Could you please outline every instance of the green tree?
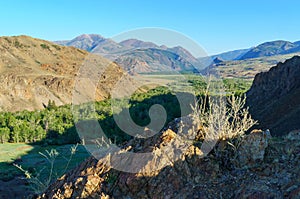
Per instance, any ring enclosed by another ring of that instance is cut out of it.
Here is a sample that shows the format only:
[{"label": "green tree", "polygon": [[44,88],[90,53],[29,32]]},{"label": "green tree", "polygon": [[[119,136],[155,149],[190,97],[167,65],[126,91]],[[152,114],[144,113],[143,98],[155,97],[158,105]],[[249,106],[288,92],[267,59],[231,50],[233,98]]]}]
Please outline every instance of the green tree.
[{"label": "green tree", "polygon": [[2,144],[8,142],[10,134],[10,129],[6,127],[1,127],[0,130],[0,141]]}]

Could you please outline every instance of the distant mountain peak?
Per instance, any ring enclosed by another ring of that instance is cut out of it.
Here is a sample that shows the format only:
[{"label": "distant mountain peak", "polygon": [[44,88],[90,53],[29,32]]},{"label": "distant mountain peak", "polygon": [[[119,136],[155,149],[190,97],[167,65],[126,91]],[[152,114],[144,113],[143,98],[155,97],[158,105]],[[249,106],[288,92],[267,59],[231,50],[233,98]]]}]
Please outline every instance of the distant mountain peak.
[{"label": "distant mountain peak", "polygon": [[219,57],[216,57],[213,61],[215,64],[219,64],[225,61]]},{"label": "distant mountain peak", "polygon": [[132,48],[157,48],[159,47],[155,44],[151,42],[148,42],[136,39],[126,39],[128,40],[121,41],[119,44],[125,47]]},{"label": "distant mountain peak", "polygon": [[104,37],[98,34],[83,34],[79,36],[73,39],[73,40],[78,39],[91,39],[91,40],[106,39]]},{"label": "distant mountain peak", "polygon": [[[85,50],[90,51],[91,51],[99,44],[104,42],[111,43],[115,43],[111,40],[107,39],[102,36],[98,34],[83,34],[81,35],[80,35],[71,40],[65,41],[56,41],[55,43],[66,46],[71,46]],[[115,44],[110,44],[113,45]]]}]

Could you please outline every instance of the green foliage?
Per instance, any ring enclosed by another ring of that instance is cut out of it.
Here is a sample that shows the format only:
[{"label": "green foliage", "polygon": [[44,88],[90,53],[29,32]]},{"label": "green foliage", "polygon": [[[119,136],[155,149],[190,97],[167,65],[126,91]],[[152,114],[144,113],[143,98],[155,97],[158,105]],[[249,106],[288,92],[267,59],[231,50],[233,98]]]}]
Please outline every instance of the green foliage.
[{"label": "green foliage", "polygon": [[224,79],[223,81],[225,89],[226,92],[232,94],[238,95],[241,96],[245,94],[250,88],[252,84],[252,81],[240,79],[236,79],[232,78],[233,79]]},{"label": "green foliage", "polygon": [[8,142],[10,134],[10,129],[7,127],[1,127],[0,130],[0,141],[2,144]]},{"label": "green foliage", "polygon": [[78,142],[78,137],[75,133],[70,130],[74,123],[71,111],[70,110],[70,106],[66,106],[56,107],[55,103],[50,101],[46,109],[39,111],[23,111],[14,113],[4,112],[0,112],[0,143],[4,143],[8,142],[15,143],[23,142],[28,143],[37,142],[42,140],[49,144],[61,144],[74,143]]},{"label": "green foliage", "polygon": [[[71,144],[80,142],[80,140],[76,130],[75,123],[83,120],[88,124],[89,120],[98,120],[107,137],[111,139],[114,142],[120,143],[131,138],[132,137],[122,131],[114,121],[111,105],[111,100],[106,100],[99,102],[82,104],[77,106],[66,105],[57,107],[54,101],[49,100],[48,104],[43,110],[35,111],[23,111],[14,113],[4,112],[0,112],[0,143],[7,143],[5,142],[18,143],[22,142],[29,143],[40,142],[52,145]],[[126,100],[116,100],[115,102],[120,105],[120,110],[113,114],[118,114],[128,108],[133,121],[139,125],[145,126],[150,122],[149,111],[150,107],[155,104],[159,104],[163,106],[167,112],[167,122],[168,122],[175,118],[180,116],[180,111],[179,104],[175,95],[174,95],[164,87],[158,87],[160,88],[153,89],[146,93],[137,93],[132,96],[128,104]],[[71,108],[80,114],[78,115],[73,115]],[[95,106],[95,111],[91,108]]]},{"label": "green foliage", "polygon": [[61,50],[61,47],[58,45],[53,44],[52,47],[53,47],[57,50]]},{"label": "green foliage", "polygon": [[195,91],[197,91],[197,92],[202,94],[203,92],[204,94],[207,87],[207,84],[205,80],[201,78],[191,78],[193,79],[189,79],[188,82],[189,83],[194,87]]},{"label": "green foliage", "polygon": [[141,126],[146,126],[149,122],[150,124],[150,118],[148,113],[151,106],[157,104],[161,104],[159,105],[163,106],[167,113],[167,119],[166,123],[168,123],[172,120],[177,117],[180,117],[181,112],[179,103],[175,95],[172,94],[163,88],[159,88],[154,90],[153,90],[149,93],[145,94],[141,94],[136,96],[130,101],[131,105],[130,109],[130,113],[136,124],[140,125]]},{"label": "green foliage", "polygon": [[[113,142],[122,143],[132,137],[125,133],[119,128],[114,119],[113,114],[120,114],[123,110],[128,109],[132,120],[138,125],[143,126],[147,126],[150,122],[149,111],[152,105],[157,104],[163,106],[167,113],[167,120],[165,124],[178,117],[182,114],[179,103],[176,96],[165,87],[158,87],[145,93],[134,93],[129,100],[121,99],[115,100],[112,102],[119,104],[119,110],[114,110],[114,113],[111,106],[112,100],[106,100],[99,102],[83,104],[71,107],[71,105],[57,106],[54,101],[49,100],[48,104],[43,110],[33,111],[23,111],[14,113],[4,112],[0,112],[0,143],[7,143],[5,142],[17,143],[21,142],[30,143],[40,142],[52,145],[71,144],[81,142],[77,133],[75,125],[78,121],[82,122],[86,121],[87,126],[90,120],[97,120],[107,137]],[[230,79],[222,81],[224,82],[226,93],[239,95],[245,93],[250,86],[250,83],[239,79]],[[200,96],[204,96],[204,92],[207,85],[203,77],[199,76],[189,76],[188,81],[197,89],[199,89]],[[80,114],[73,115],[71,108]]]},{"label": "green foliage", "polygon": [[114,173],[110,172],[106,174],[104,178],[105,178],[105,182],[109,183],[107,184],[112,184],[112,185],[117,181],[118,177],[118,175]]},{"label": "green foliage", "polygon": [[47,109],[51,110],[49,109],[53,109],[57,108],[57,107],[54,100],[50,100],[50,98],[48,102]]},{"label": "green foliage", "polygon": [[49,50],[50,48],[48,45],[44,44],[40,44],[40,46],[44,49],[45,49]]},{"label": "green foliage", "polygon": [[[249,90],[252,84],[252,82],[251,80],[247,80],[235,78],[230,78],[226,79],[223,79],[223,81],[217,82],[213,82],[220,84],[220,86],[224,87],[226,93],[229,95],[233,94],[241,96]],[[194,87],[197,94],[201,94],[200,95],[205,93],[207,88],[207,80],[200,76],[192,76],[188,77],[188,83],[189,83]]]},{"label": "green foliage", "polygon": [[10,45],[12,43],[10,39],[8,37],[4,37],[4,38]]},{"label": "green foliage", "polygon": [[14,43],[15,47],[20,48],[24,47],[23,46],[20,42],[16,40]]}]

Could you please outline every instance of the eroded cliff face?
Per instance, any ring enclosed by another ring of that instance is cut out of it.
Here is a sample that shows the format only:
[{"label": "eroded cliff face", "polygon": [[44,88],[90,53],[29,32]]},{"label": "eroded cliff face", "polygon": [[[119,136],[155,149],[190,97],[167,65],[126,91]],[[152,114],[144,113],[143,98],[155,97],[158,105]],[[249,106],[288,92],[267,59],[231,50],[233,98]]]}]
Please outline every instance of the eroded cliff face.
[{"label": "eroded cliff face", "polygon": [[300,57],[298,56],[293,57],[293,58],[278,64],[267,72],[257,74],[251,88],[247,93],[247,104],[250,108],[251,115],[259,122],[259,127],[265,129],[269,128],[273,135],[285,135],[289,132],[296,129],[300,129],[300,121],[299,123],[300,114]]},{"label": "eroded cliff face", "polygon": [[[71,47],[65,47],[57,45],[47,41],[36,39],[26,36],[20,36],[16,37],[0,37],[0,110],[5,111],[33,110],[43,108],[43,104],[47,104],[49,100],[53,100],[58,105],[68,104],[72,103],[72,97],[74,92],[79,93],[77,101],[80,103],[87,101],[102,100],[110,96],[110,91],[121,78],[126,79],[126,75],[119,66],[100,56],[94,55],[90,55],[88,52]],[[83,78],[94,78],[93,82],[97,87],[96,91],[92,85],[87,85]],[[83,88],[73,88],[77,85],[82,84]],[[82,92],[91,91],[88,95]]]}]

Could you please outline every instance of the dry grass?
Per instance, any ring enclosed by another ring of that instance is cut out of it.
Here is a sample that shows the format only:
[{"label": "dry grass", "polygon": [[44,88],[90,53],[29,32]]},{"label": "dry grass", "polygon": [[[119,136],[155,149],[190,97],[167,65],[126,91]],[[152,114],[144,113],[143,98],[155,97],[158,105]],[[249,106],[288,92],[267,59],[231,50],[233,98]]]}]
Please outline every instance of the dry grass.
[{"label": "dry grass", "polygon": [[249,113],[248,108],[245,108],[246,97],[241,97],[232,95],[231,97],[226,97],[223,91],[218,93],[221,93],[213,96],[209,95],[209,85],[204,98],[200,98],[200,101],[197,102],[195,108],[193,106],[194,118],[199,118],[199,126],[201,126],[205,129],[201,132],[205,135],[199,137],[205,137],[206,140],[212,140],[216,141],[221,140],[229,140],[233,138],[241,136],[254,125],[257,123],[251,116]]}]

